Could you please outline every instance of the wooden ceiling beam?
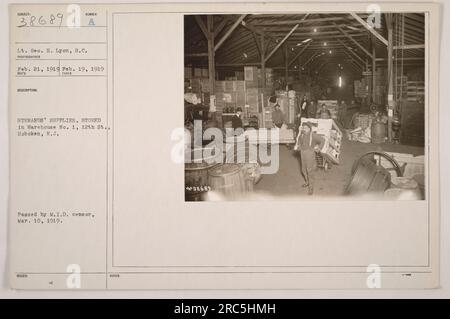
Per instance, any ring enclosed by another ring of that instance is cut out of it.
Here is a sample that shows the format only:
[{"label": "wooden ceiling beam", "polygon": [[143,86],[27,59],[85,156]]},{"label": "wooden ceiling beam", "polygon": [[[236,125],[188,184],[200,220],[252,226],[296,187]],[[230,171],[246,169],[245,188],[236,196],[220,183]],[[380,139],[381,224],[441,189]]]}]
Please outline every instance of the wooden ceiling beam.
[{"label": "wooden ceiling beam", "polygon": [[338,40],[342,45],[342,46],[346,48],[348,52],[349,52],[362,63],[365,64],[365,61],[358,55],[345,44],[345,43],[338,39]]},{"label": "wooden ceiling beam", "polygon": [[228,16],[224,16],[222,21],[214,28],[214,38],[216,38],[223,29],[228,24],[229,20]]},{"label": "wooden ceiling beam", "polygon": [[337,26],[336,26],[338,30],[354,43],[356,45],[368,56],[372,59],[373,59],[373,55],[357,41],[349,34],[344,30],[341,27]]},{"label": "wooden ceiling beam", "polygon": [[[347,37],[341,34],[336,34],[331,36],[330,35],[316,36],[305,37],[291,36],[292,37],[288,40],[291,42],[296,42],[294,41],[300,42],[305,39],[310,38],[314,40],[324,40],[340,38],[345,38]],[[354,38],[367,37],[367,33],[365,32],[363,33],[353,34],[352,37]]]},{"label": "wooden ceiling beam", "polygon": [[356,60],[346,51],[344,52],[352,62],[352,64],[356,65],[358,69],[362,71],[363,69],[364,71],[364,64],[360,64],[360,62]]},{"label": "wooden ceiling beam", "polygon": [[224,16],[222,21],[218,24],[214,30],[214,37],[217,37],[218,35],[223,29],[229,21],[229,20],[228,16]]},{"label": "wooden ceiling beam", "polygon": [[319,53],[316,51],[307,59],[308,60],[299,67],[302,68],[303,68],[309,63],[316,57],[318,56],[315,54]]},{"label": "wooden ceiling beam", "polygon": [[372,27],[365,21],[361,18],[355,13],[354,12],[350,12],[350,15],[354,18],[361,24],[370,32],[379,40],[384,44],[387,46],[388,45],[388,41]]},{"label": "wooden ceiling beam", "polygon": [[298,24],[295,25],[289,32],[273,49],[266,57],[264,62],[267,62],[270,58],[278,49],[292,34],[299,26],[301,22],[305,21],[305,20],[309,15],[310,14],[305,14]]},{"label": "wooden ceiling beam", "polygon": [[207,28],[205,24],[201,18],[200,16],[196,15],[194,17],[198,25],[203,33],[206,39],[207,38],[208,40],[208,32]]},{"label": "wooden ceiling beam", "polygon": [[207,52],[205,53],[187,53],[183,56],[188,57],[208,57],[208,53]]},{"label": "wooden ceiling beam", "polygon": [[265,59],[265,62],[267,62],[270,58],[280,47],[287,39],[295,30],[298,26],[298,24],[294,26],[288,34],[280,41],[279,42],[272,50],[267,56]]},{"label": "wooden ceiling beam", "polygon": [[425,45],[423,44],[407,44],[409,45],[405,45],[395,46],[393,48],[394,50],[398,50],[403,49],[403,50],[416,49],[424,49],[425,47]]},{"label": "wooden ceiling beam", "polygon": [[[316,25],[300,26],[296,29],[299,30],[312,30],[311,33],[313,34],[317,32],[312,31],[315,29],[319,30],[324,29],[333,29],[336,27],[332,24],[328,24],[326,25]],[[288,25],[284,27],[277,24],[274,25],[266,26],[262,29],[265,31],[277,30],[280,31],[287,31],[290,29]],[[352,24],[336,24],[341,27],[356,26],[354,27],[359,26],[358,30],[353,30],[352,28],[352,31],[364,31],[364,30],[358,22],[356,22]],[[310,20],[307,20],[306,22],[310,22]]]},{"label": "wooden ceiling beam", "polygon": [[214,51],[217,51],[220,47],[228,38],[233,32],[241,23],[246,16],[246,14],[242,14],[244,15],[240,15],[239,17],[227,31],[223,36],[217,43],[214,48]]},{"label": "wooden ceiling beam", "polygon": [[251,31],[256,33],[257,34],[265,36],[267,39],[273,42],[276,42],[276,39],[267,34],[266,34],[261,30],[260,29],[255,27],[251,24],[246,22],[247,21],[242,21],[241,24],[244,28],[246,28]]},{"label": "wooden ceiling beam", "polygon": [[300,57],[307,48],[311,45],[312,41],[309,42],[294,56],[288,64],[288,66],[292,65],[298,58],[299,57]]},{"label": "wooden ceiling beam", "polygon": [[252,35],[251,33],[248,33],[240,39],[238,39],[230,50],[223,50],[218,52],[217,55],[219,58],[224,59],[236,55],[238,51],[240,55],[241,54],[242,54],[247,46],[251,43],[251,39]]},{"label": "wooden ceiling beam", "polygon": [[[309,19],[308,18],[307,23],[322,22],[334,21],[345,20],[345,17],[330,17],[328,18],[323,18]],[[303,21],[300,19],[296,20],[286,20],[278,21],[274,22],[277,24],[280,25],[293,25],[301,23]],[[272,22],[259,22],[255,20],[251,23],[256,26],[260,26],[273,25],[274,23]]]},{"label": "wooden ceiling beam", "polygon": [[[252,33],[254,40],[256,46],[260,57],[261,57],[263,52],[264,48],[262,48],[259,40],[258,39],[258,35],[254,32],[252,30]],[[262,34],[261,37],[263,37]]]},{"label": "wooden ceiling beam", "polygon": [[[293,36],[298,37],[309,37],[314,38],[315,36],[332,35],[338,35],[341,33],[340,32],[336,30],[331,30],[333,31],[323,31],[300,33],[294,33]],[[264,32],[269,33],[273,35],[284,34],[285,34],[285,31],[273,31],[267,30]],[[362,33],[359,31],[353,31],[348,34],[353,35],[352,33],[357,34]]]}]

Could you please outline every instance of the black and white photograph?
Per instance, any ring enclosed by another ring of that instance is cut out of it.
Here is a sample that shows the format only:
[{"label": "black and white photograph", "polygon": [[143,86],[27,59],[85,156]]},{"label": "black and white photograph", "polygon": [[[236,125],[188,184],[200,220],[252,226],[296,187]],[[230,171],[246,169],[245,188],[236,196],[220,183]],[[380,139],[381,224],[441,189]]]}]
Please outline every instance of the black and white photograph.
[{"label": "black and white photograph", "polygon": [[328,199],[400,200],[424,200],[426,196],[426,159],[427,77],[425,12],[394,13],[378,11],[376,5],[368,12],[352,13],[289,13],[184,15],[184,117],[185,139],[185,201],[285,200]]},{"label": "black and white photograph", "polygon": [[[190,297],[221,298],[307,298],[317,296],[343,297],[448,296],[448,218],[446,202],[448,168],[446,88],[447,48],[443,2],[308,2],[290,1],[134,3],[47,3],[37,2],[10,4],[0,20],[5,57],[4,100],[6,138],[4,215],[3,284],[0,294],[13,298],[37,295],[41,289],[46,296],[122,295],[171,296],[184,299],[168,309],[170,316],[223,317],[220,304],[207,306],[186,302]],[[243,303],[223,309],[231,314],[273,315],[270,303]]]}]

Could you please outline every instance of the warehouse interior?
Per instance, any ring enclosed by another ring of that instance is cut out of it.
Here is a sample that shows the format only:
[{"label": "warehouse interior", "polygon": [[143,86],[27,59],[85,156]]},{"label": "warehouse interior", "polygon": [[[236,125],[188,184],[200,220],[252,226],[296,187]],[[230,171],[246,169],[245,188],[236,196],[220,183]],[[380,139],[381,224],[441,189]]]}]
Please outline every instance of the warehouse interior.
[{"label": "warehouse interior", "polygon": [[[312,197],[368,196],[385,200],[420,200],[425,198],[425,50],[425,13],[386,13],[374,14],[349,12],[345,13],[184,15],[184,100],[185,131],[193,133],[194,124],[200,122],[203,130],[214,127],[225,134],[219,151],[226,153],[232,149],[236,155],[241,146],[248,154],[249,144],[261,147],[274,144],[278,147],[279,165],[277,172],[268,174],[264,172],[265,163],[247,158],[244,162],[228,163],[210,163],[206,160],[192,161],[195,152],[210,148],[220,140],[204,138],[198,145],[191,137],[185,150],[189,157],[185,165],[185,197],[187,201],[217,200],[237,200]],[[307,169],[306,175],[314,176],[313,182],[305,184],[305,155],[297,147],[305,125],[323,140],[319,150],[315,149],[315,169]],[[242,125],[241,145],[236,144],[236,135],[230,136],[226,130]],[[278,141],[261,140],[265,133],[277,131]],[[314,190],[303,186],[314,183]]]}]

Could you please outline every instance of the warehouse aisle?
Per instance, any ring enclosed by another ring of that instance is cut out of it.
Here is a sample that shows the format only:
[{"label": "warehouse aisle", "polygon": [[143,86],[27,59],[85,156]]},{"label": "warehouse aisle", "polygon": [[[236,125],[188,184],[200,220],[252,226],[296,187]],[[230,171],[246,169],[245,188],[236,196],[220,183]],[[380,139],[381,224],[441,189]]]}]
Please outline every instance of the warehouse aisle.
[{"label": "warehouse aisle", "polygon": [[[409,153],[415,155],[423,155],[423,148],[419,147],[400,145],[364,143],[349,141],[344,137],[342,146],[341,161],[340,165],[333,165],[331,169],[327,171],[320,169],[316,172],[314,197],[325,196],[341,196],[351,176],[351,169],[355,161],[363,154],[370,151],[380,151],[404,153]],[[255,187],[255,192],[279,196],[293,197],[294,196],[308,196],[306,189],[302,188],[304,181],[300,173],[300,162],[297,153],[289,149],[284,145],[280,145],[280,166],[277,173],[270,175],[264,175],[260,182]]]}]

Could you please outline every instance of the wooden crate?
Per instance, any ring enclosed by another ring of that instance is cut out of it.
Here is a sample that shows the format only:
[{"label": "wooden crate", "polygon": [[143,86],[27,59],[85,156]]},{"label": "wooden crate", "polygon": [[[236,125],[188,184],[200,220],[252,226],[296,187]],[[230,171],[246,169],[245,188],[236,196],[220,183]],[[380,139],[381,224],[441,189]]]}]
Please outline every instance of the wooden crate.
[{"label": "wooden crate", "polygon": [[194,72],[193,76],[197,78],[201,78],[203,73],[201,68],[194,68]]},{"label": "wooden crate", "polygon": [[242,92],[244,92],[246,89],[245,81],[235,81],[234,86],[235,91]]},{"label": "wooden crate", "polygon": [[225,92],[225,81],[215,81],[215,92]]},{"label": "wooden crate", "polygon": [[409,101],[401,100],[401,129],[400,142],[406,145],[425,146],[425,109],[424,104],[414,101]]},{"label": "wooden crate", "polygon": [[185,67],[184,70],[184,78],[187,79],[191,79],[192,77],[192,68],[190,67]]}]

